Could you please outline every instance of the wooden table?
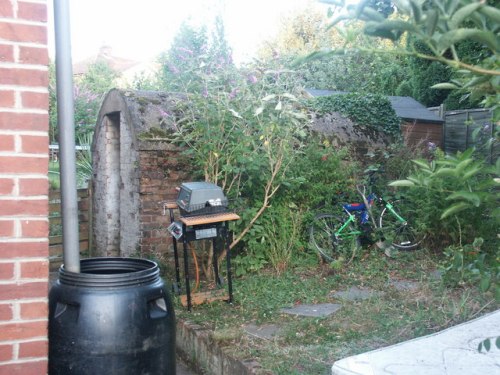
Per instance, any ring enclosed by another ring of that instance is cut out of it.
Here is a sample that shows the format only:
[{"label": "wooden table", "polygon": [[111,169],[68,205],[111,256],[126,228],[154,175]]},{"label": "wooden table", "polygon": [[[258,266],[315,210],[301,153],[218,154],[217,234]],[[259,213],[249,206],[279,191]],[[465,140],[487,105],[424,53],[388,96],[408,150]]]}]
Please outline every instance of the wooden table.
[{"label": "wooden table", "polygon": [[[226,262],[228,293],[228,302],[232,303],[233,301],[229,235],[229,222],[241,219],[237,214],[230,212],[224,212],[215,214],[191,216],[180,216],[179,221],[182,225],[182,235],[185,285],[186,293],[184,298],[181,297],[181,301],[187,306],[188,311],[191,311],[193,301],[191,296],[189,270],[188,257],[188,249],[190,241],[205,240],[212,239],[214,262],[213,260],[214,274],[217,286],[222,287],[222,280],[219,276],[219,272],[217,258],[217,239],[222,238],[226,251]],[[225,297],[219,293],[212,294],[208,293],[198,293],[195,303],[200,303],[206,300],[223,299]],[[180,292],[180,282],[179,267],[177,247],[177,238],[173,238],[177,288]],[[174,223],[174,217],[173,210],[179,208],[175,202],[167,202],[164,207],[170,210],[170,221]]]}]

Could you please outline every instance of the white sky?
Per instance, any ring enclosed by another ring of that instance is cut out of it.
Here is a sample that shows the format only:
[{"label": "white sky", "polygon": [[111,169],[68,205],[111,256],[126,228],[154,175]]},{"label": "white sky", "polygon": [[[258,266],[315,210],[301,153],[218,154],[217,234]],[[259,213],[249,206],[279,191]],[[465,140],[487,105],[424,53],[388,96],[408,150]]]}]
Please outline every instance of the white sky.
[{"label": "white sky", "polygon": [[[233,49],[235,61],[240,61],[253,54],[259,43],[275,33],[282,17],[295,10],[303,8],[312,3],[318,3],[312,0],[147,0],[71,0],[70,4],[72,56],[73,62],[77,62],[85,58],[96,54],[101,46],[106,44],[112,47],[113,55],[143,61],[149,61],[168,48],[182,21],[190,17],[196,22],[204,22],[211,19],[216,12],[223,14],[227,41]],[[53,16],[52,1],[49,1],[49,48],[52,58],[54,57]]]}]

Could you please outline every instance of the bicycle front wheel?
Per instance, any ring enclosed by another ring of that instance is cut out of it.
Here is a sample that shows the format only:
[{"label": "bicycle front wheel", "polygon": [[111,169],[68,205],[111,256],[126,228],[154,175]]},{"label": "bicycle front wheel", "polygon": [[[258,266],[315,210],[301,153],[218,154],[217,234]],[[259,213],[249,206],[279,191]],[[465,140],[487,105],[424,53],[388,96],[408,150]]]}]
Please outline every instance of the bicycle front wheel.
[{"label": "bicycle front wheel", "polygon": [[313,249],[318,252],[322,259],[327,262],[340,261],[350,259],[359,246],[358,232],[356,232],[352,223],[348,224],[340,234],[334,235],[348,220],[336,215],[324,213],[315,216],[309,229],[310,244]]},{"label": "bicycle front wheel", "polygon": [[379,226],[382,230],[384,237],[388,237],[394,247],[400,250],[414,250],[418,248],[424,237],[412,221],[412,216],[413,210],[410,205],[403,201],[396,201],[392,203],[392,208],[393,212],[386,206],[381,212],[379,220]]}]

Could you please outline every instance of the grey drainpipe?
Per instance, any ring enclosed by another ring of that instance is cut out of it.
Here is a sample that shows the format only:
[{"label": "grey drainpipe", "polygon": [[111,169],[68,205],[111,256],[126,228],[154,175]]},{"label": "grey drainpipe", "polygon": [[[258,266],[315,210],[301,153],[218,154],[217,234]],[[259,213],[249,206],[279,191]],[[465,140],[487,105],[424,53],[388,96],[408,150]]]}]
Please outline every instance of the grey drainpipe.
[{"label": "grey drainpipe", "polygon": [[77,198],[74,117],[73,84],[73,78],[71,54],[69,11],[69,0],[54,0],[55,41],[56,53],[57,108],[58,112],[60,159],[61,201],[63,240],[63,248],[64,266],[67,271],[80,273],[78,211]]}]

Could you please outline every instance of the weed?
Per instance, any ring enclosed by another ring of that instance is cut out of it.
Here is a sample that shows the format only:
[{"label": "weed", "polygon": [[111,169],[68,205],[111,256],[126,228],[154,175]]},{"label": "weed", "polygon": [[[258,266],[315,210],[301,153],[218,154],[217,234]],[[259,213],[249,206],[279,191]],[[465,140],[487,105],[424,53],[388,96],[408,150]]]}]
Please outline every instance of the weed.
[{"label": "weed", "polygon": [[[384,257],[377,251],[366,250],[347,267],[333,271],[329,267],[310,264],[310,259],[306,257],[278,276],[272,269],[264,269],[258,274],[249,274],[235,279],[233,283],[235,302],[231,307],[220,302],[196,306],[190,314],[183,307],[177,308],[177,318],[187,319],[213,331],[213,339],[234,357],[242,359],[255,358],[265,370],[277,374],[326,374],[335,360],[393,344],[441,330],[498,308],[492,292],[481,293],[473,286],[463,285],[459,288],[451,288],[441,280],[430,276],[440,262],[436,255],[425,251],[406,253],[397,253],[391,258]],[[302,304],[339,303],[343,306],[333,315],[323,318],[302,318],[283,314],[280,309]],[[270,339],[260,339],[254,336],[244,334],[242,326],[249,324],[273,324],[280,327],[279,334]],[[364,300],[353,301],[339,300],[334,297],[334,292],[348,289],[352,286],[371,289],[380,292]],[[418,288],[397,290],[389,280],[402,280],[415,283]]]}]

